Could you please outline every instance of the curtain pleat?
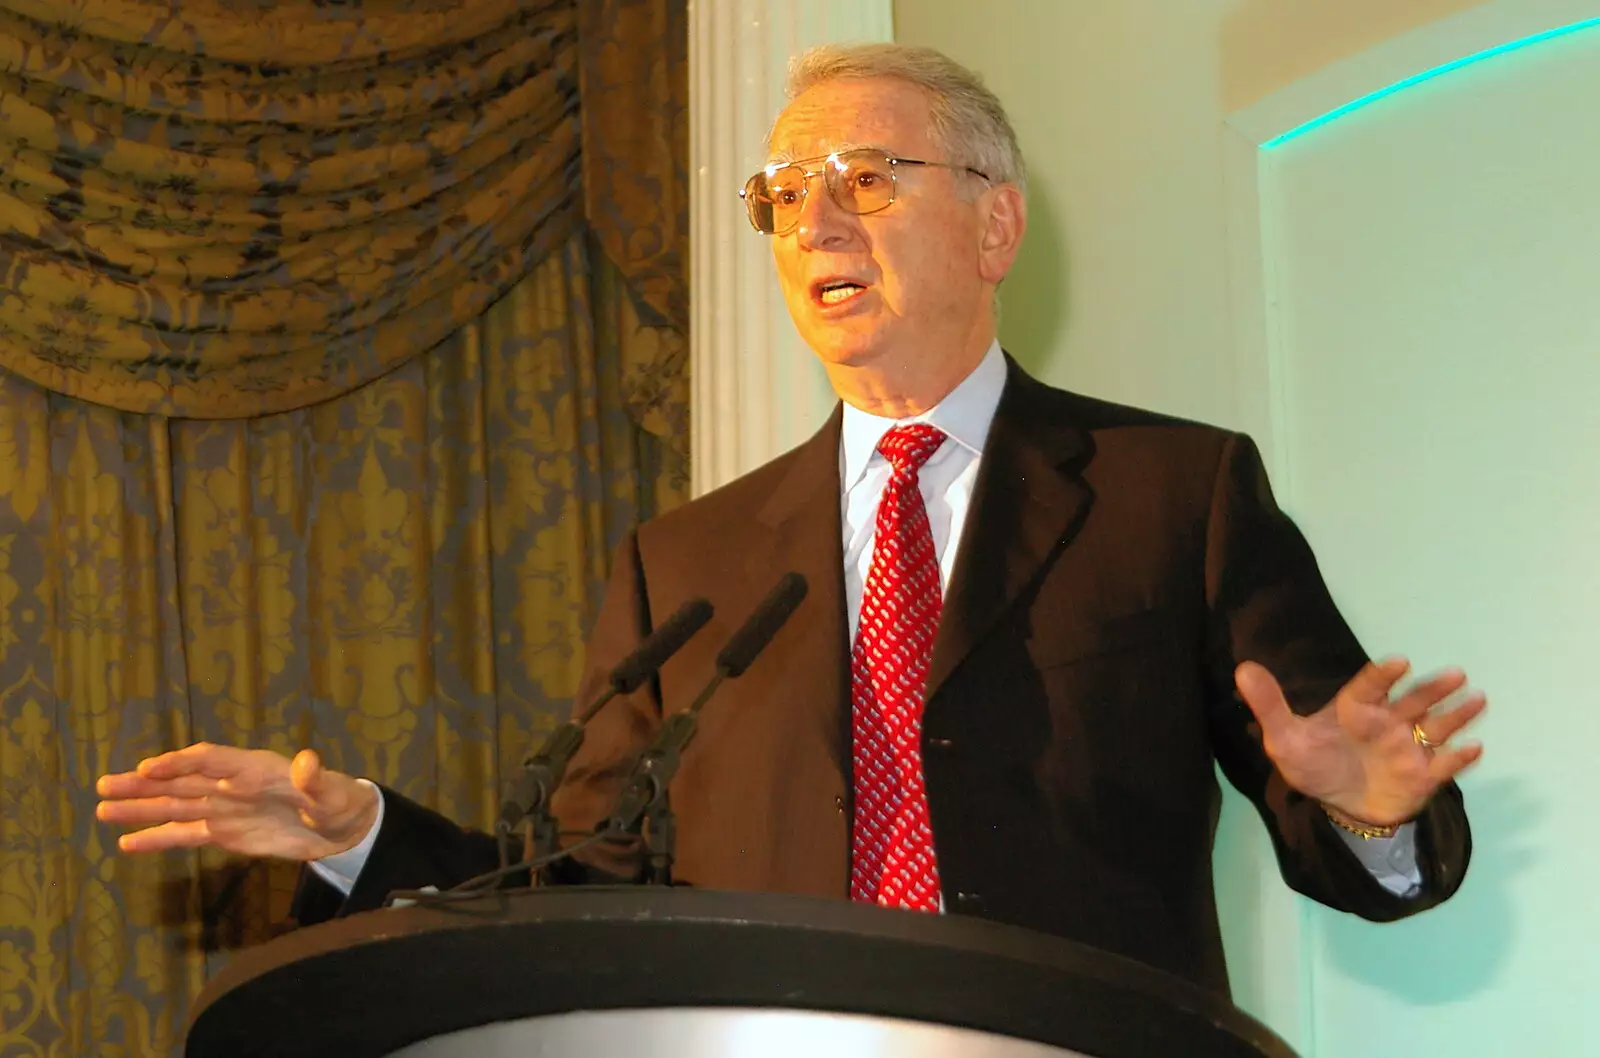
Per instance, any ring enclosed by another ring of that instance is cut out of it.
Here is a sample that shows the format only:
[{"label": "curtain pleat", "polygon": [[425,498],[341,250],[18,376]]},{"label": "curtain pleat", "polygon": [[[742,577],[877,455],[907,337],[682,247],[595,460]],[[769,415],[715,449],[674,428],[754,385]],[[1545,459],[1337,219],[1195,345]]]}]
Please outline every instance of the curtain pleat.
[{"label": "curtain pleat", "polygon": [[389,784],[469,825],[490,825],[508,769],[569,710],[612,547],[629,525],[681,502],[687,487],[685,39],[683,0],[283,3],[0,0],[0,1056],[177,1055],[193,995],[236,952],[284,930],[297,867],[203,852],[127,857],[93,815],[96,777],[198,739],[290,752],[312,745],[335,767]]}]

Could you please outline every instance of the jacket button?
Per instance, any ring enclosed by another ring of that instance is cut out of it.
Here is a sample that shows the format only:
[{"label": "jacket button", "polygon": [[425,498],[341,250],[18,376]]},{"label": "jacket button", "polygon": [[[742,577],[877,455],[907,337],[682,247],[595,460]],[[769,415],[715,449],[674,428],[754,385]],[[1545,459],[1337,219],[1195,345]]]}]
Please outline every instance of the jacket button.
[{"label": "jacket button", "polygon": [[981,910],[983,906],[982,895],[974,892],[956,892],[955,901],[960,910],[971,912]]},{"label": "jacket button", "polygon": [[834,799],[836,809],[841,815],[844,811],[844,800],[842,796],[836,796]]},{"label": "jacket button", "polygon": [[953,740],[946,738],[930,738],[928,741],[930,746],[941,749],[949,749],[953,747]]}]

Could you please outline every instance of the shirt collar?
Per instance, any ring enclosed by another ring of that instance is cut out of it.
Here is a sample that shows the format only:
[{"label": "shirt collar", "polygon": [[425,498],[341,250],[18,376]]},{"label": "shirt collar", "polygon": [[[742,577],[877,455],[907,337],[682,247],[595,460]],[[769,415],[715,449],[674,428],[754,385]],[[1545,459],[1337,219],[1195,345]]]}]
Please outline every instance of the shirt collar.
[{"label": "shirt collar", "polygon": [[876,453],[877,445],[890,429],[903,423],[924,422],[939,428],[951,439],[976,455],[981,455],[1004,387],[1007,371],[1000,345],[996,338],[976,368],[938,404],[921,414],[898,420],[875,415],[844,403],[841,439],[841,483],[846,492],[863,478]]}]

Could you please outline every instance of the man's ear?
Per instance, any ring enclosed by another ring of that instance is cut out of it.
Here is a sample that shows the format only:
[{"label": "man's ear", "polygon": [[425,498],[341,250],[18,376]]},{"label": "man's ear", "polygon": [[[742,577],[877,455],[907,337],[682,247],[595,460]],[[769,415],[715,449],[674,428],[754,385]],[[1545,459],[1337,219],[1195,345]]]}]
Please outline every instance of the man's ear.
[{"label": "man's ear", "polygon": [[979,264],[981,277],[990,284],[998,285],[1009,272],[1020,249],[1027,228],[1027,205],[1021,191],[1012,184],[1001,184],[987,191],[980,202],[986,205],[985,223],[980,244]]}]

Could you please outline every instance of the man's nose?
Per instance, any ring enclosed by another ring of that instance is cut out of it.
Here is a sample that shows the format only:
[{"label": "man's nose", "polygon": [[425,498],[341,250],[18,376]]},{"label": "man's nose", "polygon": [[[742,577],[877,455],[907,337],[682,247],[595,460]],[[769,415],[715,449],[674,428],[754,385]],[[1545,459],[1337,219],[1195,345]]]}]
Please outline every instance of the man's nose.
[{"label": "man's nose", "polygon": [[808,248],[820,248],[830,246],[848,237],[851,215],[837,204],[828,189],[822,173],[807,176],[807,193],[801,204],[796,236],[801,246]]}]

